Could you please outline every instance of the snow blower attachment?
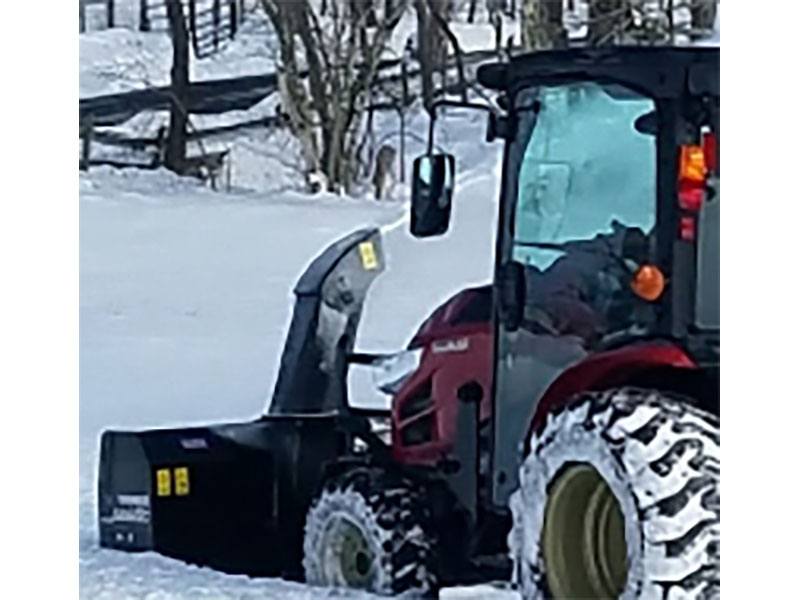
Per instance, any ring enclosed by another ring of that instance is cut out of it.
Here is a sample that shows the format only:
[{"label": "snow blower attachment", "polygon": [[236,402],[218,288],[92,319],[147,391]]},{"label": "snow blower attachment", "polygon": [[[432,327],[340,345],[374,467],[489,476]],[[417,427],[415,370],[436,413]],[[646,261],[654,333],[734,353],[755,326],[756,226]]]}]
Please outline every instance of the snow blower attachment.
[{"label": "snow blower attachment", "polygon": [[[297,301],[269,414],[250,423],[132,433],[105,432],[101,445],[99,500],[101,545],[128,550],[151,550],[228,571],[299,578],[315,585],[435,598],[441,585],[510,579],[524,598],[585,598],[718,597],[720,584],[719,285],[719,49],[605,48],[541,52],[479,67],[478,82],[500,94],[499,109],[490,108],[488,137],[505,143],[493,282],[457,294],[431,313],[402,354],[376,355],[353,351],[364,295],[385,264],[377,230],[360,231],[336,243],[313,262],[296,286]],[[418,238],[443,234],[458,206],[454,157],[435,153],[431,142],[428,153],[415,161],[410,229]],[[381,390],[391,397],[391,411],[364,411],[349,406],[347,380],[359,368],[381,372]],[[390,420],[388,437],[373,428],[377,416]]]},{"label": "snow blower attachment", "polygon": [[101,546],[134,551],[153,550],[194,563],[203,564],[226,571],[263,575],[295,574],[301,561],[302,532],[307,508],[322,478],[327,459],[339,455],[351,430],[369,429],[366,418],[349,413],[345,387],[347,354],[351,351],[367,288],[384,267],[379,230],[358,231],[336,242],[311,263],[295,287],[296,303],[278,377],[268,414],[253,422],[193,428],[129,432],[107,431],[102,435],[99,474],[99,514]]}]

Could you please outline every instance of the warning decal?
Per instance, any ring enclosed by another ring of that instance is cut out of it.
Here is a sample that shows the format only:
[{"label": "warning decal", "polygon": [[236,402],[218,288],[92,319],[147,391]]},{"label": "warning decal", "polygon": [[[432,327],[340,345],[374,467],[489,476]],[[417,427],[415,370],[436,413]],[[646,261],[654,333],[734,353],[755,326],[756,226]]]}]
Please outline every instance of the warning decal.
[{"label": "warning decal", "polygon": [[366,270],[375,270],[378,266],[378,261],[373,242],[369,241],[366,241],[359,244],[359,251],[363,268]]},{"label": "warning decal", "polygon": [[169,469],[158,469],[156,472],[157,493],[158,497],[171,496],[171,473]]},{"label": "warning decal", "polygon": [[189,495],[190,488],[189,485],[189,471],[187,467],[174,468],[175,494],[178,496],[184,496]]}]

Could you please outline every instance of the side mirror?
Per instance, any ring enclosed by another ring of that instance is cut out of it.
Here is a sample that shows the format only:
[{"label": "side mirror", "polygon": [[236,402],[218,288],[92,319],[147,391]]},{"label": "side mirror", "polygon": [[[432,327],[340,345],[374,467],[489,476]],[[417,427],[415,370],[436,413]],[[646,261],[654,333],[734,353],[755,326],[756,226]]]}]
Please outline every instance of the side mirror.
[{"label": "side mirror", "polygon": [[455,172],[455,161],[453,156],[448,154],[426,154],[414,160],[413,169],[411,217],[410,223],[411,233],[416,237],[429,237],[444,234],[447,230],[449,225]]}]

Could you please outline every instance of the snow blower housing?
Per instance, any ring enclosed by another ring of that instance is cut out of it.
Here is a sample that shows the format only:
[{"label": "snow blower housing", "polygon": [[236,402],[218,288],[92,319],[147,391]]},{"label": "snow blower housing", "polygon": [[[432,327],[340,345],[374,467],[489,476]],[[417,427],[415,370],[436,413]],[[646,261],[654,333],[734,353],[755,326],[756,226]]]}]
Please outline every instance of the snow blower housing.
[{"label": "snow blower housing", "polygon": [[[99,498],[101,544],[114,548],[155,551],[228,571],[301,577],[311,584],[434,597],[441,585],[511,578],[524,598],[713,597],[719,593],[719,49],[607,48],[540,52],[478,69],[479,83],[500,93],[502,110],[489,114],[489,137],[504,143],[494,278],[484,287],[463,291],[435,310],[414,336],[405,354],[392,357],[353,352],[357,326],[366,289],[384,267],[378,231],[365,230],[337,242],[312,263],[296,287],[297,301],[269,414],[251,423],[134,433],[106,432],[102,437]],[[454,156],[433,153],[433,140],[413,168],[411,232],[420,237],[444,234],[458,205]],[[347,401],[347,372],[358,365],[387,369],[390,412],[354,410]],[[378,415],[391,420],[390,444],[374,431],[372,422]]]},{"label": "snow blower housing", "polygon": [[340,456],[355,432],[371,436],[366,415],[354,415],[348,407],[345,385],[347,356],[351,351],[367,288],[384,267],[379,230],[365,229],[338,241],[312,262],[295,287],[296,303],[269,412],[256,421],[206,427],[129,432],[105,431],[101,438],[98,501],[101,545],[126,550],[149,550],[227,571],[263,575],[298,573],[305,513],[324,476],[329,458]]}]

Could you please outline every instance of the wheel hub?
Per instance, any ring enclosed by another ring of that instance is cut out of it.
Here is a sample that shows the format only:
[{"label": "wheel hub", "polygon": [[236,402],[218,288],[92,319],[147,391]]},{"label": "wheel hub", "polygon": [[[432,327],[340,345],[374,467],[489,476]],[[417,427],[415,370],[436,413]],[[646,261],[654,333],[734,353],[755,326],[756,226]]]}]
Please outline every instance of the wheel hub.
[{"label": "wheel hub", "polygon": [[371,550],[363,532],[351,521],[341,516],[331,520],[325,532],[322,545],[324,554],[323,559],[326,578],[331,584],[345,587],[358,588],[367,588],[371,578],[374,555]]},{"label": "wheel hub", "polygon": [[597,470],[586,464],[568,466],[552,481],[545,511],[542,546],[547,582],[553,598],[613,598],[621,595],[626,582],[628,566],[623,513],[614,493]]}]

